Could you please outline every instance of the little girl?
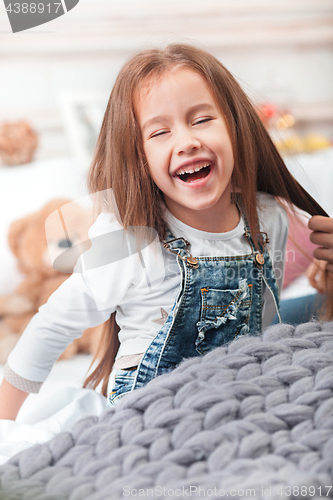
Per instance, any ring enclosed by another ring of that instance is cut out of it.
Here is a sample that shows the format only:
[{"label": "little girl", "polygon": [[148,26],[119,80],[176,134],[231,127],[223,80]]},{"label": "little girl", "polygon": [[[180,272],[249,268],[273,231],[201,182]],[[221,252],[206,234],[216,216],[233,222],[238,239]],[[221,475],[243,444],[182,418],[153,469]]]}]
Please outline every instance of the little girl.
[{"label": "little girl", "polygon": [[275,196],[312,214],[327,215],[291,176],[245,94],[232,76],[217,59],[203,50],[185,45],[171,45],[164,50],[155,49],[139,53],[123,67],[113,88],[104,118],[89,178],[90,192],[95,193],[112,189],[119,217],[107,211],[100,214],[90,231],[90,239],[121,230],[130,234],[133,227],[149,227],[156,231],[163,246],[164,277],[157,286],[145,287],[148,271],[154,273],[155,254],[150,245],[122,260],[72,275],[51,297],[32,320],[9,358],[0,392],[0,418],[14,418],[28,393],[38,391],[54,363],[66,346],[85,329],[107,321],[97,367],[85,384],[95,387],[101,382],[105,394],[112,366],[116,378],[109,396],[109,404],[114,404],[128,392],[144,385],[157,376],[174,369],[184,358],[203,355],[243,334],[258,335],[279,311],[279,291],[282,284],[284,253],[288,229],[287,215]]}]

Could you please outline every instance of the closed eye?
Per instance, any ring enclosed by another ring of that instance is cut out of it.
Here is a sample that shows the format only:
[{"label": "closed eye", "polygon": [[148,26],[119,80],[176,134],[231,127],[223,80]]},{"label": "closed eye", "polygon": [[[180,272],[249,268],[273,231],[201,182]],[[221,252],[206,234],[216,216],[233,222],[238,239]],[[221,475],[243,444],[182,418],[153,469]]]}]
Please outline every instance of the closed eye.
[{"label": "closed eye", "polygon": [[197,125],[200,124],[213,120],[213,118],[209,117],[205,117],[207,118],[202,118],[197,121],[193,123],[193,125]]},{"label": "closed eye", "polygon": [[164,135],[170,132],[167,130],[161,130],[163,131],[159,131],[151,135],[150,138],[153,138]]},{"label": "closed eye", "polygon": [[194,123],[193,125],[196,125],[208,122],[209,121],[213,120],[213,118],[209,117],[205,117],[207,118],[202,118],[195,122]]}]

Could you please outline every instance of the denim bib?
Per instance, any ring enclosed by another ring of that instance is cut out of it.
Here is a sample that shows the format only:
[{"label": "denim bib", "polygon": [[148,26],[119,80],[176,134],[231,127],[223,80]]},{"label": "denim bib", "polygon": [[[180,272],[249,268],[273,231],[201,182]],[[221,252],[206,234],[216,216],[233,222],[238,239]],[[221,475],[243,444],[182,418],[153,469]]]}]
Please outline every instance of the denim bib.
[{"label": "denim bib", "polygon": [[194,257],[189,253],[190,243],[183,238],[175,238],[169,229],[163,246],[175,254],[181,273],[181,288],[173,307],[164,324],[145,352],[136,370],[122,370],[116,373],[115,385],[109,399],[110,403],[114,404],[118,398],[130,391],[146,385],[152,379],[175,368],[183,359],[203,355],[215,348],[228,343],[238,336],[246,334],[257,335],[261,333],[262,325],[262,288],[264,282],[272,294],[279,319],[280,319],[278,289],[271,260],[267,248],[268,238],[266,233],[262,233],[264,244],[256,251],[246,218],[243,214],[245,235],[249,245],[249,253],[244,255],[213,257]]}]

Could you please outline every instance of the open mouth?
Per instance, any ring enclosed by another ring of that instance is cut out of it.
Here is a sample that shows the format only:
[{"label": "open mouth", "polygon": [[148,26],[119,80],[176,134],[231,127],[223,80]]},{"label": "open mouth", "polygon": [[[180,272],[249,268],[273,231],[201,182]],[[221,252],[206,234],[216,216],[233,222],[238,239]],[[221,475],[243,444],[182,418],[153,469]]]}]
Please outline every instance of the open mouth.
[{"label": "open mouth", "polygon": [[184,182],[190,183],[204,178],[208,176],[211,170],[211,164],[206,162],[204,163],[203,163],[187,167],[178,171],[176,175]]}]

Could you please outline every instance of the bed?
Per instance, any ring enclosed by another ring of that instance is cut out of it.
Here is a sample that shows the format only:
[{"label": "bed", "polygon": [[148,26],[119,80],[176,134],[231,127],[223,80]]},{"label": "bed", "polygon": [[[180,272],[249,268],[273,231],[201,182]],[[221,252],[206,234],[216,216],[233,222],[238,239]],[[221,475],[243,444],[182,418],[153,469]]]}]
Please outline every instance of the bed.
[{"label": "bed", "polygon": [[[3,463],[16,453],[35,444],[44,442],[55,436],[61,431],[68,430],[76,420],[88,414],[98,416],[106,407],[106,399],[94,391],[81,389],[83,380],[91,361],[91,357],[81,355],[69,361],[61,361],[56,364],[48,380],[44,385],[39,395],[30,395],[22,407],[16,422],[0,421],[0,463]],[[9,225],[14,220],[41,207],[45,202],[54,197],[62,196],[74,199],[86,195],[85,178],[86,172],[77,161],[71,158],[56,158],[18,167],[0,167],[0,181],[3,193],[0,202],[2,215],[0,225],[0,293],[7,293],[14,289],[20,278],[15,268],[15,262],[7,246],[6,237]],[[296,177],[332,216],[333,214],[333,199],[332,195],[333,177],[333,147],[310,155],[305,155],[287,160],[289,167]],[[313,292],[303,277],[283,292],[285,297],[293,297]],[[0,379],[4,368],[0,366]]]},{"label": "bed", "polygon": [[295,327],[286,324],[270,326],[261,337],[244,336],[201,357],[185,360],[173,371],[157,378],[120,400],[117,406],[95,415],[90,413],[46,442],[22,451],[0,467],[0,497],[7,500],[105,500],[136,496],[156,498],[191,497],[244,497],[277,499],[285,497],[310,499],[333,498],[333,322],[322,324],[311,322]]}]

